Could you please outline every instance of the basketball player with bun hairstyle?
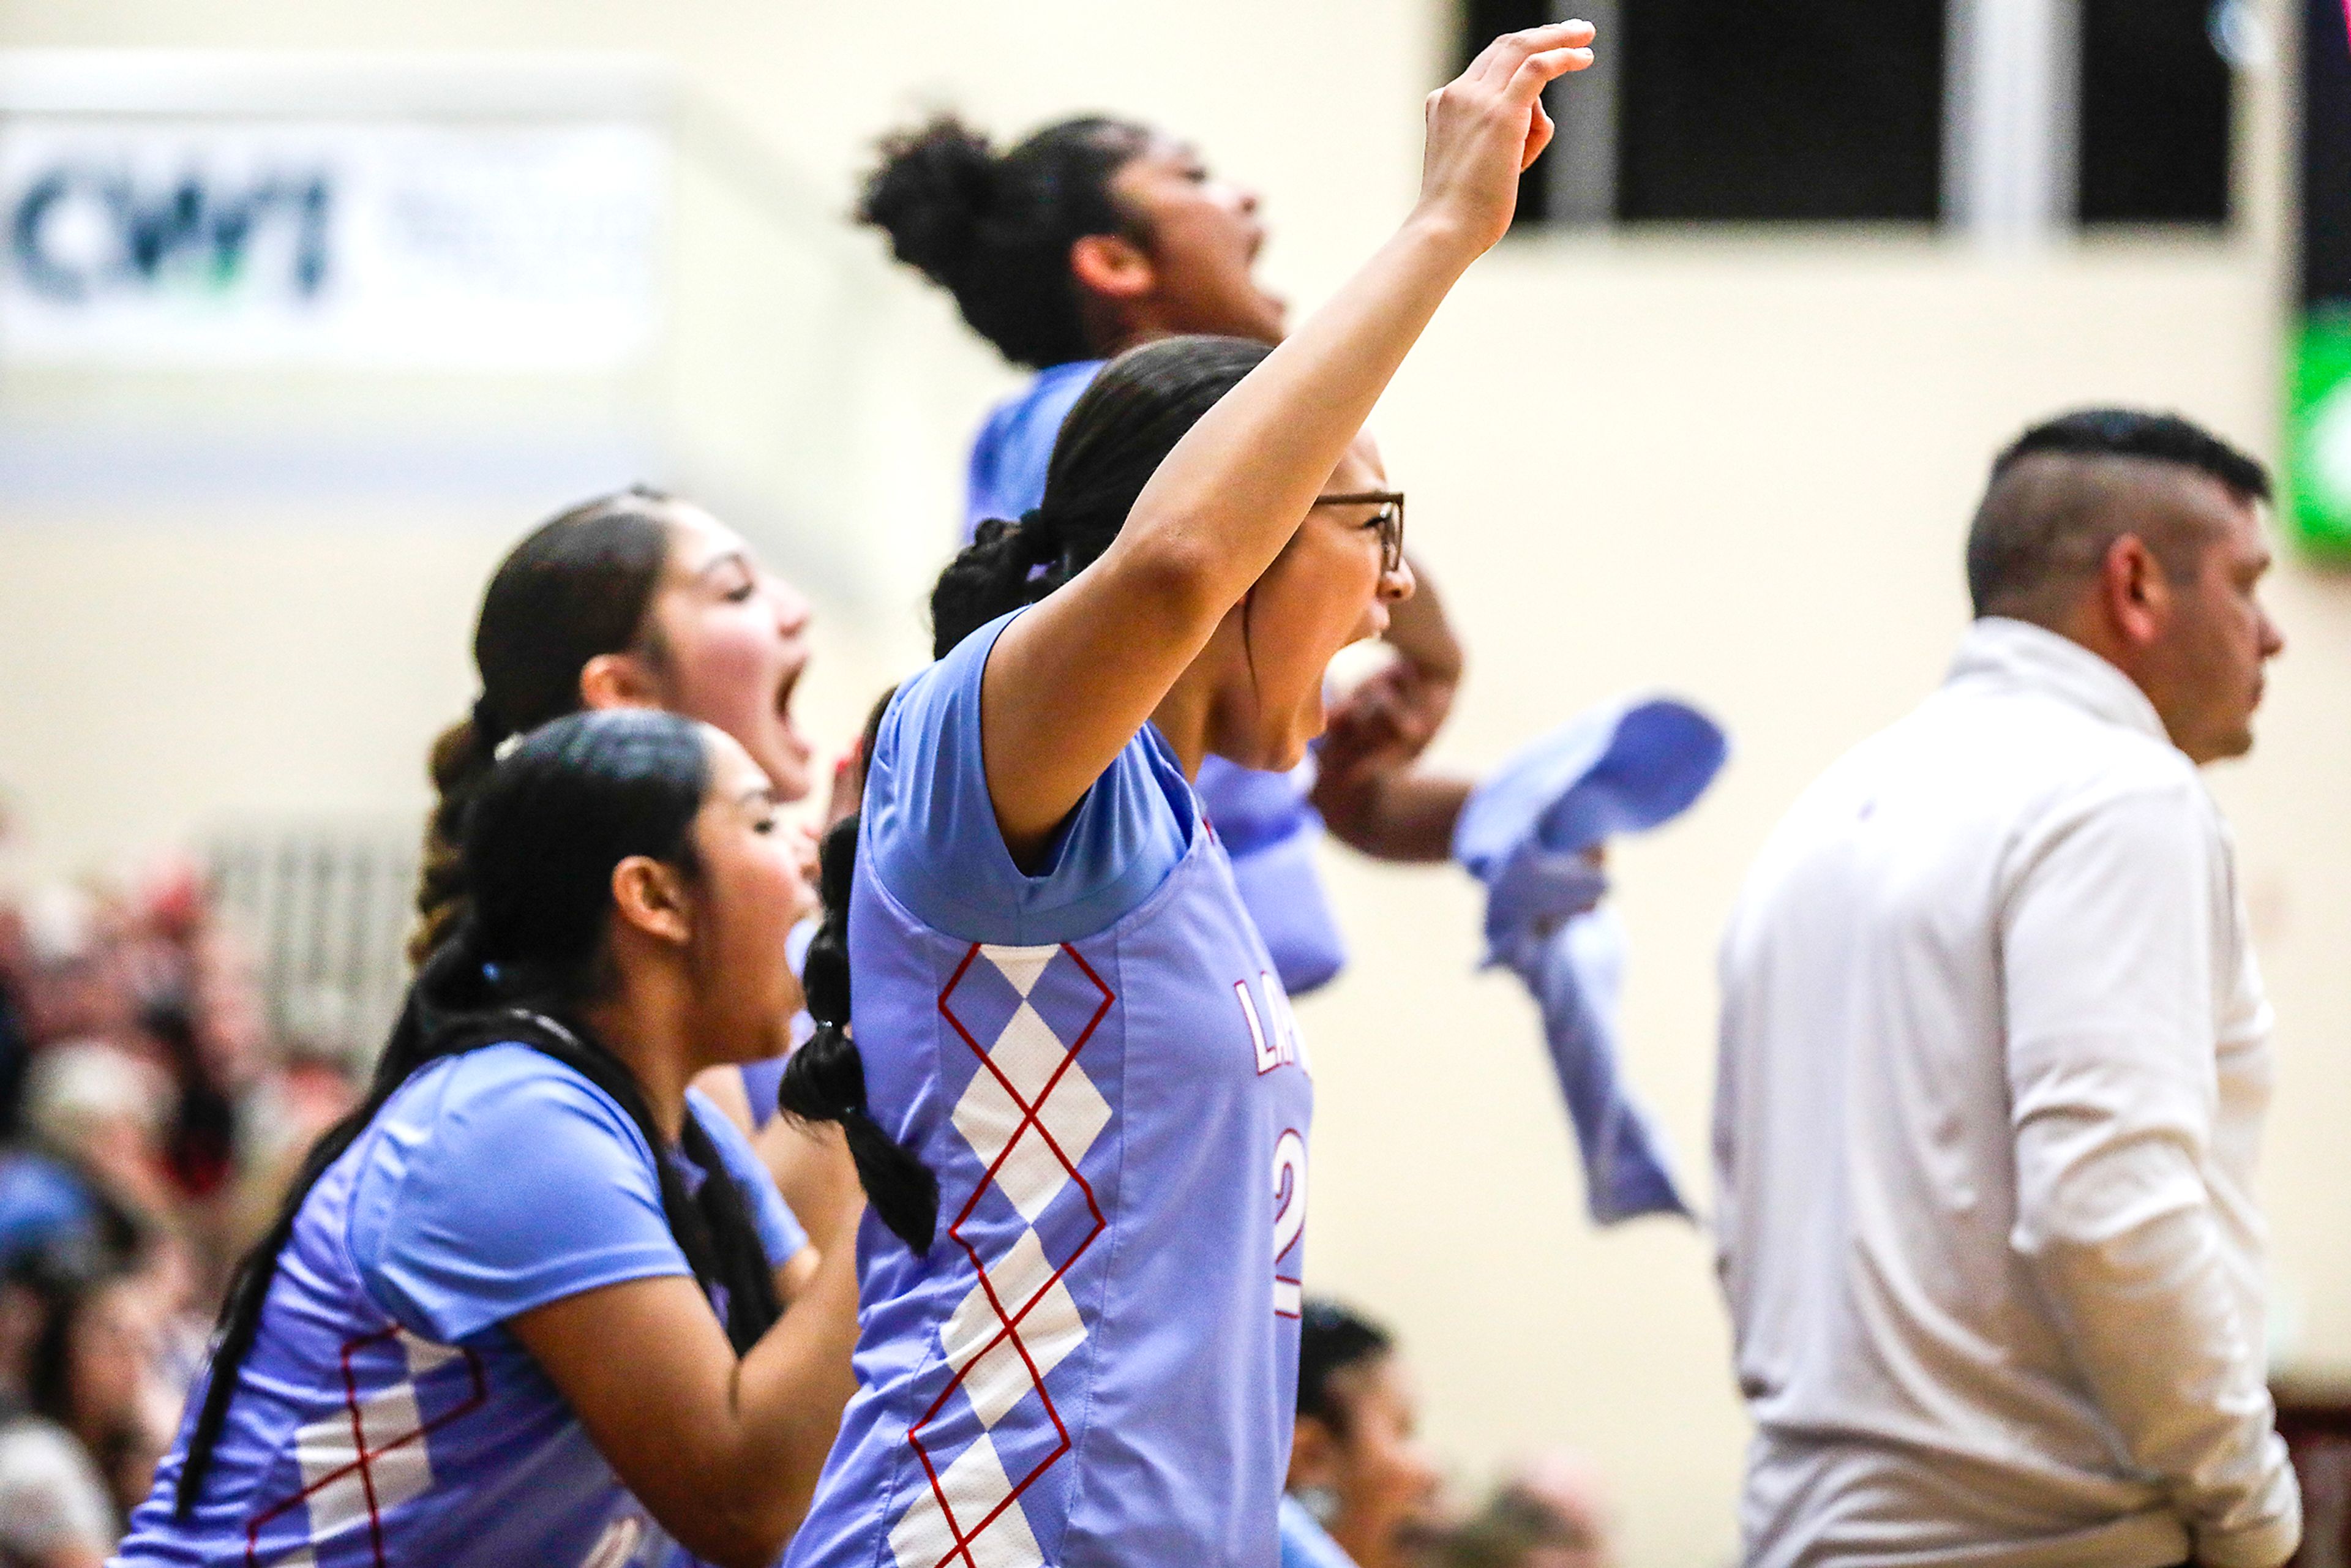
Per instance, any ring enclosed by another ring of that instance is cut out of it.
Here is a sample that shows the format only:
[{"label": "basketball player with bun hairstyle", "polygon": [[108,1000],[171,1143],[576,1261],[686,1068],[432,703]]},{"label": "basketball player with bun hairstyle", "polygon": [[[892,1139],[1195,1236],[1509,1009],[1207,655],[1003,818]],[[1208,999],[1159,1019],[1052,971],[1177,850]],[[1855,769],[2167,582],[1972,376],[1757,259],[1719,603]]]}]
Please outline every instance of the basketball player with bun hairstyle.
[{"label": "basketball player with bun hairstyle", "polygon": [[116,1561],[125,1563],[370,1562],[393,1568],[501,1568],[515,1563],[652,1564],[672,1550],[653,1527],[727,1568],[769,1563],[804,1510],[847,1396],[854,1322],[853,1193],[814,1219],[828,1259],[790,1313],[779,1316],[779,1269],[802,1239],[746,1141],[687,1082],[705,1067],[774,1053],[801,997],[778,936],[812,902],[768,779],[733,738],[664,712],[605,712],[562,717],[519,738],[475,784],[456,854],[468,895],[423,965],[363,1103],[323,1135],[230,1290],[207,1375]]},{"label": "basketball player with bun hairstyle", "polygon": [[[473,651],[482,689],[470,712],[435,740],[430,767],[439,799],[427,823],[413,956],[421,961],[461,915],[467,903],[461,824],[476,791],[490,776],[498,747],[538,725],[585,708],[659,707],[711,724],[730,736],[756,760],[784,803],[804,799],[811,788],[811,749],[792,712],[793,695],[809,662],[810,604],[789,583],[766,569],[743,538],[692,502],[638,487],[575,506],[543,523],[515,546],[493,574],[479,611]],[[714,1070],[695,1085],[754,1139],[791,1207],[821,1202],[851,1180],[838,1149],[771,1121],[781,1056]],[[800,1290],[820,1261],[814,1248],[798,1256],[787,1272],[788,1296]],[[813,847],[796,827],[786,831],[808,858],[813,880]]]},{"label": "basketball player with bun hairstyle", "polygon": [[[965,538],[988,518],[1017,519],[1040,504],[1055,438],[1069,410],[1113,355],[1168,336],[1206,333],[1273,344],[1284,334],[1285,306],[1251,272],[1266,235],[1256,193],[1211,172],[1196,149],[1167,134],[1128,120],[1091,115],[1058,121],[1001,152],[962,121],[945,116],[888,140],[863,192],[859,215],[888,235],[894,255],[953,294],[967,322],[1011,362],[1039,373],[988,416],[971,450]],[[1446,717],[1462,672],[1463,652],[1423,573],[1418,593],[1395,607],[1384,639],[1396,657],[1348,695],[1311,766],[1273,777],[1208,757],[1196,784],[1288,988],[1300,995],[1330,980],[1344,964],[1344,945],[1311,859],[1322,822],[1354,849],[1391,862],[1443,862],[1468,784],[1412,767]]]},{"label": "basketball player with bun hairstyle", "polygon": [[989,522],[933,593],[935,662],[901,685],[874,734],[861,812],[827,833],[822,862],[827,910],[804,970],[815,1033],[786,1067],[783,1109],[843,1125],[871,1205],[861,1239],[860,1387],[787,1563],[793,1568],[1117,1562],[1272,1568],[1295,1405],[1311,1088],[1286,995],[1187,780],[1212,752],[1260,770],[1294,767],[1324,724],[1323,671],[1341,646],[1380,632],[1414,588],[1395,508],[1359,497],[1381,486],[1362,423],[1452,285],[1508,227],[1520,173],[1550,139],[1542,86],[1590,62],[1591,27],[1573,22],[1502,37],[1427,103],[1423,193],[1401,229],[1327,305],[1280,346],[1213,336],[1165,338],[1122,354],[1085,390],[1061,431],[1041,507],[1019,523]]}]

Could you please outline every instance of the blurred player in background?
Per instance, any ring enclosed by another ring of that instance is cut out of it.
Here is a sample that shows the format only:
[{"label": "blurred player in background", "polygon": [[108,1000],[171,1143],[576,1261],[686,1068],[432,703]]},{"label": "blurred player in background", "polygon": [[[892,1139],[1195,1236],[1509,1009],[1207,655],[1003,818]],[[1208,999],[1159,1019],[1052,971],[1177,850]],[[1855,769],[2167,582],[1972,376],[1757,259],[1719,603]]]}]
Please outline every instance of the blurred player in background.
[{"label": "blurred player in background", "polygon": [[1437,1503],[1442,1475],[1418,1437],[1418,1393],[1388,1331],[1332,1301],[1308,1300],[1301,1317],[1297,1416],[1285,1500],[1284,1568],[1416,1568],[1442,1536]]}]

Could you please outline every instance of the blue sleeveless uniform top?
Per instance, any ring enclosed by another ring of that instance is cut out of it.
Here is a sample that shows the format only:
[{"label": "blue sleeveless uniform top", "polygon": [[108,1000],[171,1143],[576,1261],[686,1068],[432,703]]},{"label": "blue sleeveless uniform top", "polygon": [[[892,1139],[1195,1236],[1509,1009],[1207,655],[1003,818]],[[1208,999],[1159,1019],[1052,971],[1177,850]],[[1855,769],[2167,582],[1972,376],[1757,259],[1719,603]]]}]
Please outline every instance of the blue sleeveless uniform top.
[{"label": "blue sleeveless uniform top", "polygon": [[[507,1568],[516,1563],[618,1568],[662,1562],[669,1542],[607,1464],[562,1396],[502,1322],[533,1307],[622,1280],[691,1272],[663,1217],[653,1153],[626,1113],[583,1077],[526,1044],[504,1042],[431,1063],[413,1076],[307,1196],[279,1263],[199,1501],[186,1522],[172,1518],[173,1499],[204,1383],[193,1391],[181,1432],[113,1563],[342,1568]],[[746,1197],[771,1262],[786,1261],[805,1239],[749,1147],[724,1115],[695,1093],[688,1100]]]},{"label": "blue sleeveless uniform top", "polygon": [[[1252,913],[1287,991],[1301,996],[1334,978],[1346,962],[1346,948],[1312,858],[1323,835],[1323,821],[1308,801],[1314,776],[1311,763],[1286,773],[1257,771],[1212,755],[1204,759],[1194,785],[1234,869],[1243,900]],[[975,439],[968,461],[964,541],[968,543],[981,521],[993,517],[1015,521],[1041,502],[1053,446],[1069,411],[1106,361],[1089,359],[1050,367],[992,410]]]},{"label": "blue sleeveless uniform top", "polygon": [[1022,876],[998,837],[978,752],[978,684],[1000,620],[903,686],[882,728],[869,780],[850,924],[856,1032],[874,1116],[939,1176],[940,1229],[918,1258],[868,1215],[860,1237],[859,1383],[788,1568],[1019,1568],[1111,1563],[1277,1568],[1277,1514],[1293,1426],[1311,1086],[1284,991],[1237,891],[1224,852],[1192,803],[1165,742],[1147,726],[1088,794],[1037,877]]}]

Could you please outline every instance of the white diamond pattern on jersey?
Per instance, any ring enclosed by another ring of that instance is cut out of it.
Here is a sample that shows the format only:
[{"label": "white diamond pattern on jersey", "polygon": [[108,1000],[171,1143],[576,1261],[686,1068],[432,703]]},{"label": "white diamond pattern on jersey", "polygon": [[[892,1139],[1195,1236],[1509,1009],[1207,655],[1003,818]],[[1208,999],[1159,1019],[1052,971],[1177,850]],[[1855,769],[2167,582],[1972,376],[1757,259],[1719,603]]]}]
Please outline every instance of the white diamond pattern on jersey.
[{"label": "white diamond pattern on jersey", "polygon": [[[893,1528],[889,1541],[900,1568],[1042,1568],[1044,1558],[1019,1498],[1069,1451],[1069,1437],[1044,1380],[1086,1340],[1086,1326],[1063,1280],[1108,1224],[1077,1166],[1111,1122],[1111,1107],[1078,1062],[1079,1053],[1115,1001],[1100,977],[1071,948],[975,946],[940,996],[940,1011],[980,1061],[951,1119],[988,1175],[946,1230],[975,1267],[976,1282],[939,1333],[952,1381],[907,1434],[927,1481]],[[1054,1439],[1050,1451],[1016,1480],[990,1433],[1033,1395]],[[957,988],[980,964],[1010,987],[1015,1004],[993,1041],[983,1046],[956,1004]],[[1089,1015],[1066,1040],[1031,1001],[1040,981],[1063,955]],[[995,1258],[982,1258],[965,1229],[990,1187],[1001,1194],[1027,1222]],[[1035,1225],[1073,1182],[1081,1189],[1092,1223],[1057,1265]],[[959,1389],[981,1429],[945,1467],[934,1425],[946,1427]]]},{"label": "white diamond pattern on jersey", "polygon": [[[420,1410],[415,1380],[465,1354],[461,1351],[397,1330],[370,1339],[390,1341],[401,1351],[406,1376],[392,1385],[362,1395],[353,1389],[342,1409],[298,1429],[294,1451],[303,1479],[310,1542],[316,1546],[360,1523],[375,1531],[384,1512],[429,1490],[434,1479],[425,1439],[432,1427]],[[287,1568],[297,1568],[311,1557],[308,1552],[285,1561]]]},{"label": "white diamond pattern on jersey", "polygon": [[996,1184],[1032,1224],[1070,1181],[1072,1170],[1111,1119],[1111,1109],[1076,1062],[1071,1048],[1055,1036],[1027,998],[1044,965],[1011,967],[998,964],[1023,998],[955,1110],[953,1122],[983,1162],[994,1167]]},{"label": "white diamond pattern on jersey", "polygon": [[1073,1301],[1052,1268],[1034,1230],[1025,1230],[1005,1256],[987,1270],[987,1284],[974,1287],[941,1333],[947,1362],[962,1375],[964,1390],[984,1427],[992,1427],[1083,1341],[1085,1329]]},{"label": "white diamond pattern on jersey", "polygon": [[915,1500],[891,1532],[890,1542],[901,1568],[929,1568],[953,1560],[966,1562],[972,1568],[1042,1568],[1043,1555],[1012,1493],[1012,1489],[991,1441],[984,1435],[968,1448]]}]

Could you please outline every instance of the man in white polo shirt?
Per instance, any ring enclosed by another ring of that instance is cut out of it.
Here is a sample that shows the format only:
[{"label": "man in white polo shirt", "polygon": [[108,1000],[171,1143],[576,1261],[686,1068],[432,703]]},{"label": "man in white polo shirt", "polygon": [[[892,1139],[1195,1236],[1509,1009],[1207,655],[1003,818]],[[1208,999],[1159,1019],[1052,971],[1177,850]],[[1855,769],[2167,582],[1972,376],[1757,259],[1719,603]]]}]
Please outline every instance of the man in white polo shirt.
[{"label": "man in white polo shirt", "polygon": [[2269,1019],[2235,881],[2230,836],[2196,769],[2249,749],[2264,664],[2283,644],[2255,595],[2269,559],[2260,511],[2270,492],[2262,465],[2179,418],[2093,410],[2036,426],[1999,458],[1967,546],[1975,620],[1942,687],[1909,716],[1836,762],[1788,814],[1754,866],[1724,939],[1717,1135],[1719,1268],[1734,1322],[1738,1377],[1757,1427],[1740,1509],[1745,1563],[1999,1568],[2273,1568],[2297,1546],[2300,1503],[2265,1385],[2262,1225],[2250,1184],[2271,1077]]}]

